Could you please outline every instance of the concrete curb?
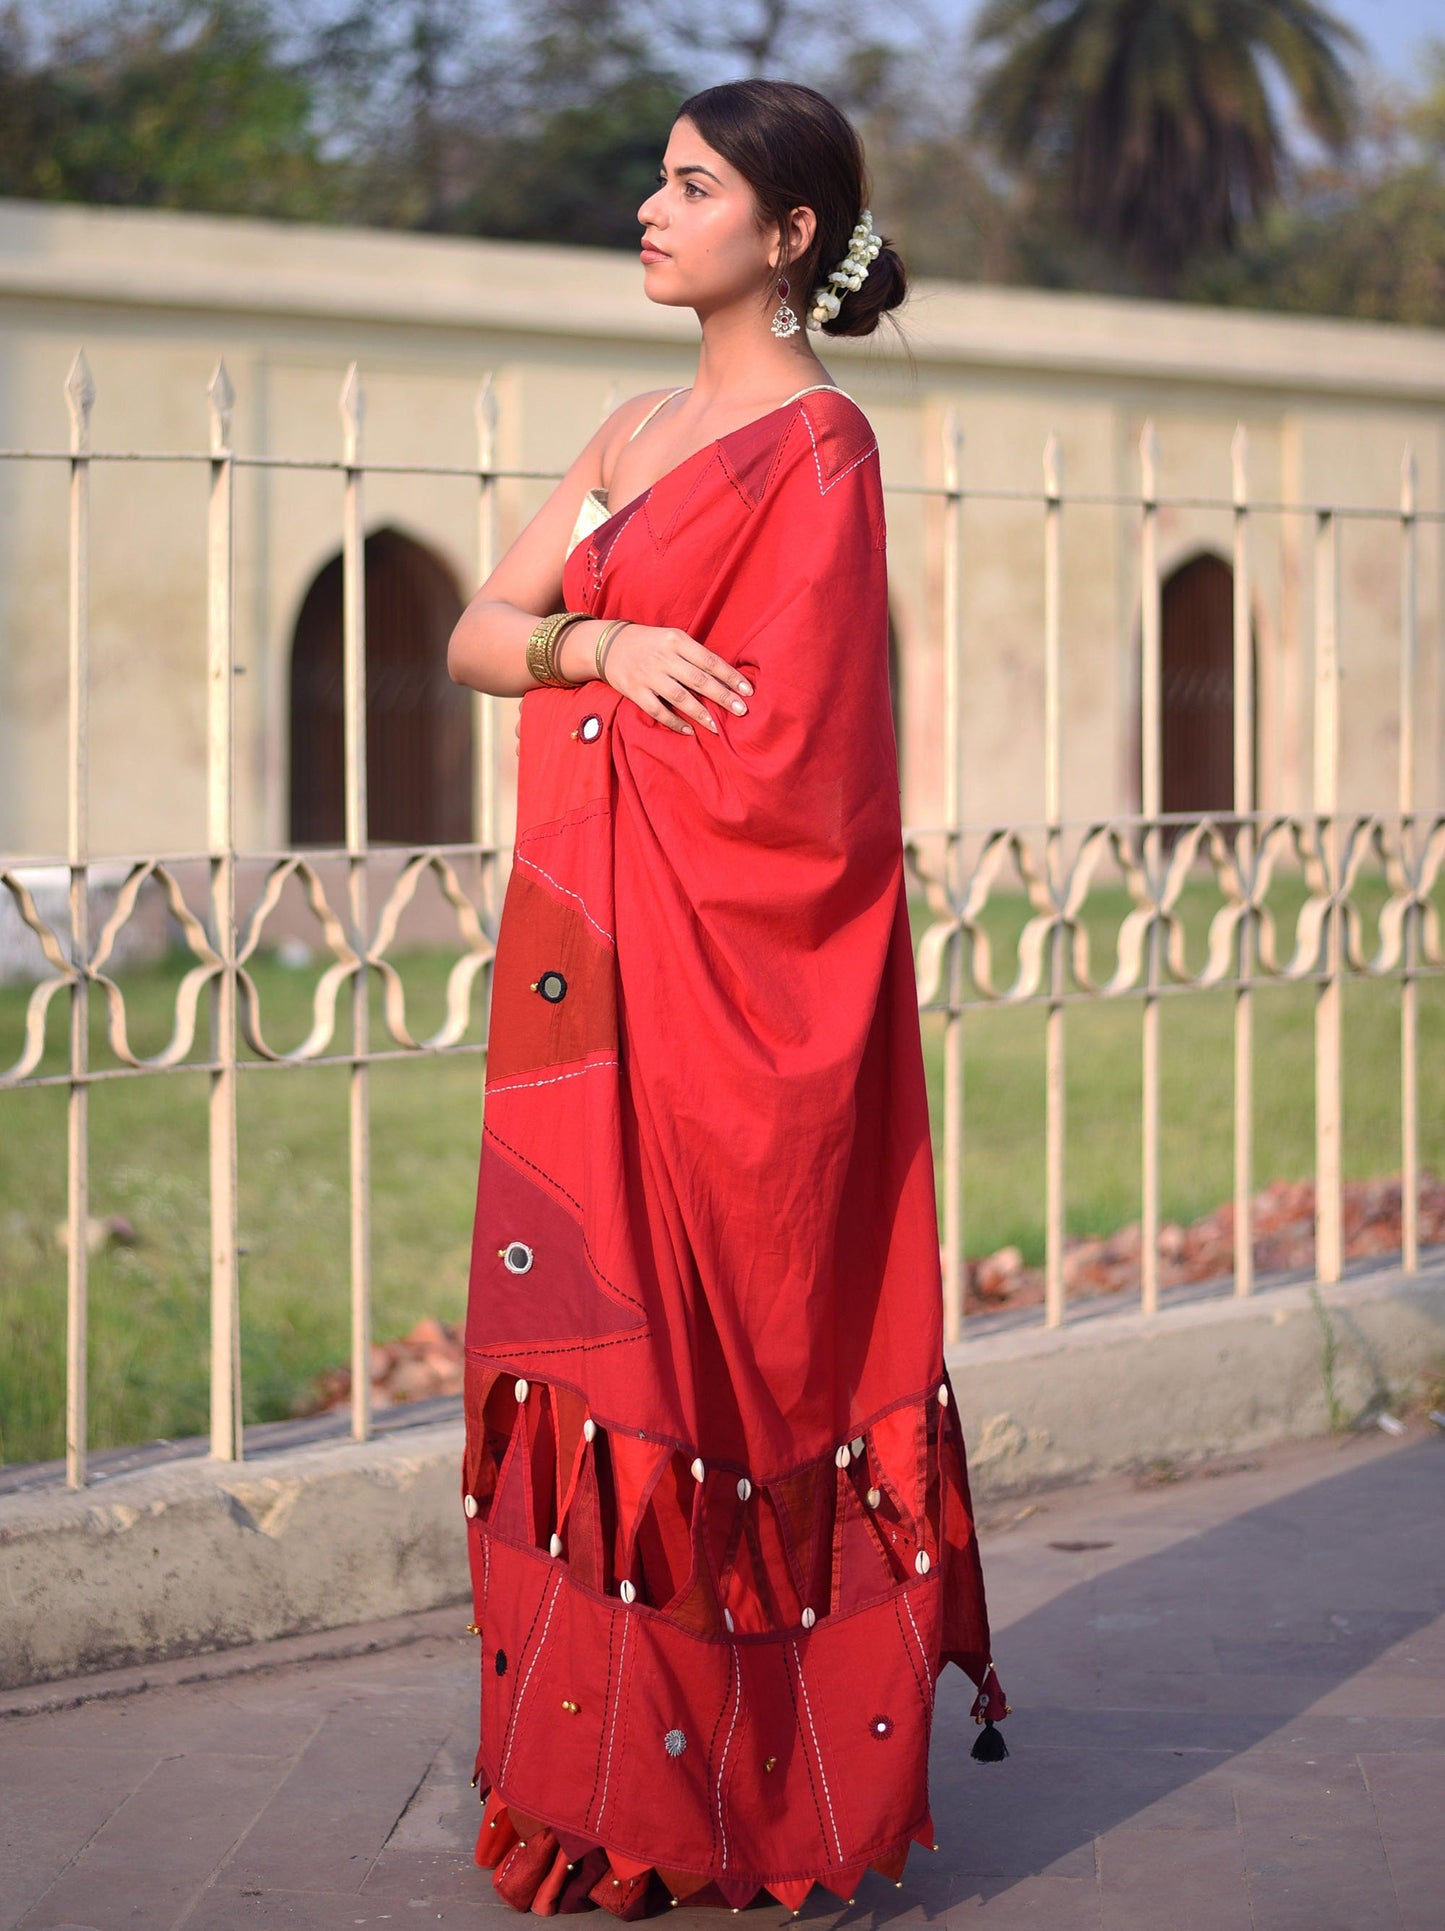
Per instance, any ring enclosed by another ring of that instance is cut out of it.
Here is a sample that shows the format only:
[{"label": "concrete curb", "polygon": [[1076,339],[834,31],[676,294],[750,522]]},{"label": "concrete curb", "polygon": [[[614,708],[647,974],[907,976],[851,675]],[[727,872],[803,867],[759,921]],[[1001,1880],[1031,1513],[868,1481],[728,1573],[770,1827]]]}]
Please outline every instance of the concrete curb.
[{"label": "concrete curb", "polygon": [[[86,1491],[30,1487],[0,1498],[0,1583],[5,1604],[0,1689],[404,1616],[468,1600],[470,1585],[458,1490],[463,1424],[454,1419],[392,1430],[363,1445],[344,1439],[286,1448],[234,1466],[195,1457],[135,1468]],[[1325,1432],[1332,1423],[1321,1357],[1325,1331],[1308,1285],[1275,1287],[1243,1302],[1207,1292],[1147,1320],[1136,1312],[1083,1308],[1059,1331],[991,1316],[946,1355],[967,1438],[976,1499],[1138,1467],[1163,1459],[1186,1462]],[[1338,1409],[1351,1420],[1377,1402],[1398,1400],[1414,1379],[1445,1360],[1445,1254],[1414,1278],[1380,1269],[1319,1291],[1336,1342],[1335,1391]]]},{"label": "concrete curb", "polygon": [[[1315,1289],[1307,1282],[1276,1286],[1243,1300],[1215,1287],[1148,1318],[1135,1311],[1089,1311],[1058,1329],[1008,1327],[972,1337],[946,1354],[965,1427],[974,1494],[1000,1495],[1173,1461],[1188,1462],[1327,1433],[1339,1417],[1347,1423],[1409,1399],[1420,1376],[1445,1369],[1445,1252],[1436,1251],[1413,1278],[1395,1269],[1358,1270],[1337,1285]],[[1322,1312],[1334,1336],[1334,1416],[1324,1373],[1325,1329]]]}]

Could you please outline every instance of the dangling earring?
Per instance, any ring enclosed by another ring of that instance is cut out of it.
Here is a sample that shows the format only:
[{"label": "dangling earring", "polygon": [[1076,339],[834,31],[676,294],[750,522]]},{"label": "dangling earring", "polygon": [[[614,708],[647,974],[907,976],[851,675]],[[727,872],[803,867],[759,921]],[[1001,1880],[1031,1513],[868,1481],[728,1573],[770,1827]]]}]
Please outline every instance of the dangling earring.
[{"label": "dangling earring", "polygon": [[797,332],[799,325],[798,317],[787,303],[787,297],[790,291],[789,281],[783,276],[778,285],[778,293],[780,304],[771,321],[771,330],[774,335],[780,337],[788,337]]}]

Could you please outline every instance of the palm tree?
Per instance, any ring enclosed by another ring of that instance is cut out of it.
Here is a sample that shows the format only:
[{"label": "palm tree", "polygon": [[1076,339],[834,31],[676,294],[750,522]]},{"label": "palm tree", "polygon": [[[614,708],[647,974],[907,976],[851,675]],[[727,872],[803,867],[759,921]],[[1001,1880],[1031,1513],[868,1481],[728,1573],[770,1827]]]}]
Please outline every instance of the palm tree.
[{"label": "palm tree", "polygon": [[1167,292],[1186,261],[1230,247],[1242,224],[1276,197],[1289,154],[1275,99],[1282,80],[1306,129],[1335,152],[1348,144],[1356,113],[1356,90],[1346,59],[1362,49],[1356,34],[1316,0],[986,0],[973,30],[973,47],[994,57],[975,94],[974,128],[1004,163],[1061,188],[1067,209],[1082,230],[1139,271],[1156,292]]}]

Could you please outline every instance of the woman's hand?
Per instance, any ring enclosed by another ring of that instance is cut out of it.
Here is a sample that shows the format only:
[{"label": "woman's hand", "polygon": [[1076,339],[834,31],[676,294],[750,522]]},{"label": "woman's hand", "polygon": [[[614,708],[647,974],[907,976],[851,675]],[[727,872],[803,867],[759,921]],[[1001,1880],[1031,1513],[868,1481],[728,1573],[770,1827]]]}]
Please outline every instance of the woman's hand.
[{"label": "woman's hand", "polygon": [[[614,633],[604,655],[605,682],[638,705],[648,716],[681,734],[696,734],[683,717],[692,717],[716,734],[717,723],[701,702],[698,693],[727,704],[737,714],[747,713],[746,696],[752,694],[752,684],[725,660],[680,629],[628,623]],[[564,667],[564,674],[575,676],[582,667],[580,663]],[[520,743],[520,706],[514,732]]]},{"label": "woman's hand", "polygon": [[629,623],[615,633],[604,655],[605,682],[629,698],[652,719],[682,734],[694,734],[692,725],[682,720],[691,718],[716,733],[719,725],[701,701],[704,696],[726,704],[738,715],[748,711],[744,698],[753,691],[750,682],[724,659],[680,629]]}]

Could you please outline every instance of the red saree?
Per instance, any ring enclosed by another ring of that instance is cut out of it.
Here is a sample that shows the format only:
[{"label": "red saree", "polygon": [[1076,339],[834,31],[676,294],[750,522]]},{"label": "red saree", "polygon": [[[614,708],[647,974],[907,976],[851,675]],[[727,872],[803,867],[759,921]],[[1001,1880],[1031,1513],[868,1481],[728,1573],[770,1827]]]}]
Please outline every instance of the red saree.
[{"label": "red saree", "polygon": [[731,661],[755,686],[744,717],[709,702],[721,731],[678,735],[603,683],[528,691],[521,708],[518,827],[496,953],[468,1314],[463,1492],[481,1656],[478,1859],[509,1903],[543,1914],[602,1906],[630,1919],[677,1900],[743,1906],[762,1888],[796,1910],[816,1880],[847,1899],[869,1866],[900,1879],[910,1842],[934,1843],[926,1770],[937,1674],[952,1661],[979,1686],[975,1718],[1001,1717],[959,1420],[944,1362],[934,1178],[903,873],[897,759],[888,688],[885,529],[876,440],[856,403],[834,390],[796,400],[699,450],[614,514],[567,558],[566,607],[684,629]]}]

